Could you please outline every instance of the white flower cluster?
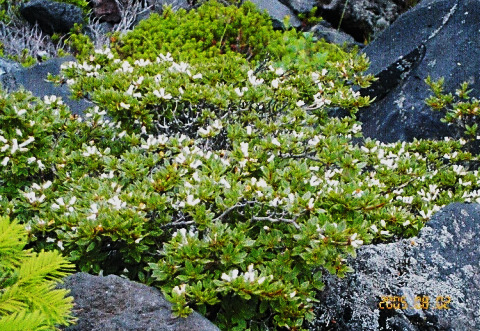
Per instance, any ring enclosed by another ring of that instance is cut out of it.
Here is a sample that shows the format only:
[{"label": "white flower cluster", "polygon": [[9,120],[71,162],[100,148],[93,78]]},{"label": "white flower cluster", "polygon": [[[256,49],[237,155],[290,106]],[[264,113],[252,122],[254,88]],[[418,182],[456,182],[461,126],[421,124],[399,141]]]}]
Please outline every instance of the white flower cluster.
[{"label": "white flower cluster", "polygon": [[241,142],[240,145],[240,149],[243,155],[243,159],[239,161],[239,165],[242,167],[245,167],[246,163],[249,162],[256,162],[257,160],[257,159],[249,157],[249,144],[245,142]]},{"label": "white flower cluster", "polygon": [[198,133],[201,137],[213,137],[219,133],[223,127],[223,125],[221,121],[217,119],[212,123],[213,124],[207,126],[207,128],[199,128]]},{"label": "white flower cluster", "polygon": [[[33,136],[29,136],[26,140],[19,144],[17,139],[13,138],[11,142],[10,142],[1,135],[0,136],[0,142],[4,144],[1,148],[0,146],[0,152],[5,152],[9,151],[10,156],[13,156],[17,151],[23,153],[23,152],[27,152],[29,149],[25,146],[27,146],[36,140]],[[2,166],[6,166],[11,158],[9,156],[5,156],[1,163]],[[17,130],[17,135],[22,136],[22,133]],[[40,160],[39,166],[43,166]]]},{"label": "white flower cluster", "polygon": [[[245,282],[252,283],[256,282],[258,284],[263,284],[267,278],[267,277],[263,276],[259,278],[258,276],[258,272],[254,270],[254,265],[250,264],[246,272],[240,275],[238,269],[234,269],[227,274],[222,272],[221,279],[226,282],[231,282],[241,276]],[[268,278],[272,281],[273,277],[271,274]]]},{"label": "white flower cluster", "polygon": [[173,239],[179,235],[180,235],[181,243],[180,241],[180,246],[182,246],[188,243],[188,238],[196,238],[194,237],[198,236],[198,232],[191,229],[187,232],[187,229],[183,228],[180,229],[172,234]]},{"label": "white flower cluster", "polygon": [[157,148],[159,146],[165,146],[167,143],[169,139],[166,135],[160,135],[155,138],[153,135],[149,135],[145,143],[141,145],[141,148],[144,149],[148,150]]},{"label": "white flower cluster", "polygon": [[66,209],[65,215],[66,216],[70,215],[74,210],[73,206],[75,203],[77,199],[75,196],[72,196],[68,202],[69,203],[65,203],[64,199],[62,197],[55,199],[56,203],[54,203],[51,205],[51,209],[54,210]]},{"label": "white flower cluster", "polygon": [[184,284],[181,284],[180,286],[176,286],[171,290],[175,293],[180,296],[184,294],[185,294],[186,290],[186,286],[188,285]]},{"label": "white flower cluster", "polygon": [[248,81],[249,81],[251,85],[256,86],[261,85],[264,81],[264,79],[259,79],[254,75],[253,70],[249,70],[247,73],[248,77]]}]

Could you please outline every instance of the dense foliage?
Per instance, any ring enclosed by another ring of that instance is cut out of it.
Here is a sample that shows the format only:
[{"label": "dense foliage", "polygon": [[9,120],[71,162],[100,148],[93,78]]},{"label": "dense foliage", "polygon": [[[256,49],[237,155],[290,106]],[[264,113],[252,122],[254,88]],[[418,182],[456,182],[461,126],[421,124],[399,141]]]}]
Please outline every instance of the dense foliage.
[{"label": "dense foliage", "polygon": [[57,252],[42,252],[38,254],[23,249],[27,242],[27,233],[22,225],[12,222],[6,217],[0,217],[0,329],[4,331],[45,330],[52,330],[57,325],[69,325],[73,320],[70,314],[72,307],[73,298],[64,296],[68,293],[66,290],[54,289],[57,282],[75,267]]},{"label": "dense foliage", "polygon": [[236,7],[223,7],[212,1],[191,12],[166,10],[162,16],[154,15],[125,36],[118,35],[111,48],[91,49],[88,42],[78,48],[78,61],[65,64],[61,79],[71,86],[73,94],[90,98],[98,105],[86,111],[84,119],[71,115],[60,99],[52,96],[39,101],[26,92],[0,93],[0,213],[19,219],[28,230],[33,248],[63,251],[82,271],[120,274],[158,286],[174,304],[175,312],[183,317],[196,308],[225,330],[264,329],[275,327],[301,328],[305,317],[310,318],[317,291],[322,289],[321,275],[325,270],[341,277],[351,270],[344,259],[362,244],[416,234],[433,213],[451,201],[480,201],[478,173],[465,167],[477,158],[463,150],[464,140],[427,141],[387,144],[362,138],[361,125],[355,118],[356,111],[371,101],[357,93],[359,87],[367,86],[373,77],[362,74],[369,64],[364,57],[315,40],[310,35],[292,31],[274,32],[267,19],[249,3]]}]

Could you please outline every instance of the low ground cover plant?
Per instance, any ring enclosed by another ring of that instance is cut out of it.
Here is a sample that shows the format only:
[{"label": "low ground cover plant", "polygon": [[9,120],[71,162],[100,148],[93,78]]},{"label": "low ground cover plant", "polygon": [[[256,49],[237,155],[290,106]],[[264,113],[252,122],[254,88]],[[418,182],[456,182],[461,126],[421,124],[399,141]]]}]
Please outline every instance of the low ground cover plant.
[{"label": "low ground cover plant", "polygon": [[465,140],[423,141],[387,144],[363,138],[354,113],[371,102],[356,91],[373,79],[363,73],[369,65],[366,58],[293,31],[273,31],[268,20],[249,3],[227,8],[211,1],[192,12],[165,10],[163,16],[153,15],[128,35],[118,35],[110,48],[92,49],[88,44],[78,52],[77,62],[66,63],[58,80],[68,83],[75,95],[89,98],[97,104],[82,117],[72,116],[61,100],[53,96],[40,100],[23,91],[0,95],[0,214],[17,218],[29,230],[30,245],[36,249],[59,250],[73,261],[79,270],[104,274],[115,273],[159,287],[173,304],[176,315],[186,316],[195,308],[225,330],[301,329],[305,319],[310,319],[317,292],[323,288],[321,274],[328,271],[341,277],[352,270],[345,261],[360,245],[415,235],[437,210],[453,201],[480,201],[478,172],[469,170],[466,162],[475,162],[477,157],[464,150]]}]

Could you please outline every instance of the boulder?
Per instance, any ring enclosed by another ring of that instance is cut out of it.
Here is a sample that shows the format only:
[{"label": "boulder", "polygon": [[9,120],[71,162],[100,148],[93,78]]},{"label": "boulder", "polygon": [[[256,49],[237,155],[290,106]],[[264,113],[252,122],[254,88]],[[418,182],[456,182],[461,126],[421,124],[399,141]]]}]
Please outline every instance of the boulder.
[{"label": "boulder", "polygon": [[480,41],[477,37],[480,29],[480,2],[476,0],[425,0],[409,11],[401,16],[373,42],[362,50],[372,62],[368,72],[379,77],[379,81],[365,94],[378,97],[373,105],[360,111],[359,118],[362,122],[365,136],[374,138],[384,142],[411,141],[415,138],[434,139],[442,139],[446,136],[455,137],[455,128],[439,121],[445,115],[440,112],[433,112],[424,102],[432,93],[424,81],[428,75],[434,80],[445,77],[445,92],[455,92],[462,82],[468,81],[473,89],[471,96],[479,98],[480,82],[478,74],[480,70],[480,62],[472,60],[480,57]]},{"label": "boulder", "polygon": [[118,23],[121,19],[121,14],[119,6],[115,0],[92,0],[93,14],[99,19],[104,22],[114,23]]},{"label": "boulder", "polygon": [[[416,237],[393,243],[363,246],[357,250],[357,258],[347,261],[356,271],[342,280],[328,274],[324,276],[325,290],[318,295],[319,302],[315,309],[316,320],[309,326],[310,330],[391,330],[407,330],[411,331],[432,330],[480,330],[480,273],[478,236],[480,236],[480,204],[472,204],[452,203],[436,213]],[[397,298],[400,302],[396,308],[389,303],[380,303],[388,296]]]},{"label": "boulder", "polygon": [[90,275],[86,273],[77,273],[65,278],[63,283],[58,286],[70,290],[70,295],[73,296],[75,305],[73,313],[78,319],[77,324],[63,329],[70,331],[89,331],[93,330],[112,331],[116,330],[129,331],[219,331],[218,328],[201,315],[195,312],[186,318],[176,318],[172,316],[171,304],[164,298],[160,291],[154,288],[113,275],[104,277]]},{"label": "boulder", "polygon": [[14,88],[15,84],[15,82],[13,78],[12,73],[15,72],[22,70],[22,66],[18,63],[14,61],[9,60],[2,57],[0,57],[0,83],[4,89],[8,90]]},{"label": "boulder", "polygon": [[397,17],[408,9],[408,1],[404,0],[352,0],[348,1],[344,0],[317,0],[318,13],[325,19],[333,24],[336,29],[340,25],[341,29],[355,38],[358,42],[362,42],[373,39],[390,24],[395,21]]},{"label": "boulder", "polygon": [[356,46],[363,49],[364,45],[355,41],[353,37],[343,32],[333,28],[327,21],[321,21],[320,23],[312,27],[308,32],[312,32],[315,37],[319,39],[324,39],[326,42],[336,44],[342,46],[346,46],[348,50],[352,48]]},{"label": "boulder", "polygon": [[62,97],[63,102],[69,106],[73,114],[82,115],[84,110],[93,105],[84,99],[76,100],[71,99],[71,93],[67,85],[56,86],[52,83],[46,80],[49,73],[53,75],[58,75],[60,72],[60,67],[62,63],[75,60],[74,56],[68,56],[61,58],[54,58],[47,61],[28,68],[24,68],[17,70],[13,70],[0,76],[0,80],[4,88],[8,91],[16,90],[22,87],[32,92],[33,95],[43,99],[44,96],[56,95],[57,96]]},{"label": "boulder", "polygon": [[289,22],[291,26],[297,28],[303,25],[302,23],[295,14],[295,13],[286,6],[280,2],[276,0],[251,0],[257,7],[260,11],[266,10],[271,17],[274,28],[279,29],[284,29],[283,19],[287,16],[291,17]]},{"label": "boulder", "polygon": [[281,0],[281,2],[291,9],[296,13],[309,13],[313,8],[313,7],[317,6],[317,1],[315,0]]},{"label": "boulder", "polygon": [[80,7],[70,4],[55,1],[43,0],[33,0],[21,5],[20,10],[21,15],[30,23],[33,24],[38,23],[42,31],[48,34],[59,33],[65,33],[69,32],[75,23],[82,24],[84,20],[82,10]]}]

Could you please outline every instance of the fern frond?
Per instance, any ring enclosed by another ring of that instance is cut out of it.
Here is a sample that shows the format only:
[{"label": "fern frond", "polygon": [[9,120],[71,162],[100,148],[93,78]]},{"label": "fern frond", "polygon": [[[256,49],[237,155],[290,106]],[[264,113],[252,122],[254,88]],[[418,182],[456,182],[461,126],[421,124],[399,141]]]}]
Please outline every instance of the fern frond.
[{"label": "fern frond", "polygon": [[23,250],[26,240],[26,232],[22,225],[10,223],[8,217],[0,217],[0,331],[53,330],[55,325],[68,325],[75,321],[71,313],[73,306],[73,297],[66,297],[69,291],[62,289],[55,289],[55,284],[74,270],[74,266],[58,252],[41,252],[37,254]]},{"label": "fern frond", "polygon": [[27,235],[23,227],[14,222],[10,223],[8,217],[0,216],[0,272],[14,269],[19,263],[22,260],[30,254],[29,251],[22,250],[27,242]]},{"label": "fern frond", "polygon": [[[70,313],[73,307],[73,297],[67,297],[69,291],[62,289],[55,289],[55,285],[54,281],[49,283],[43,283],[41,287],[36,284],[35,285],[31,285],[25,288],[25,292],[29,294],[26,300],[28,303],[31,310],[39,310],[54,324],[58,324],[67,325],[74,320]],[[39,294],[35,296],[30,295],[33,293]]]},{"label": "fern frond", "polygon": [[28,312],[24,309],[13,314],[8,315],[0,318],[0,330],[5,331],[31,331],[52,330],[52,328],[44,322],[47,320],[41,311]]},{"label": "fern frond", "polygon": [[74,265],[63,258],[57,251],[47,252],[42,251],[40,254],[36,254],[22,263],[19,270],[19,284],[26,284],[46,279],[56,281],[58,281],[69,274],[74,270]]}]

